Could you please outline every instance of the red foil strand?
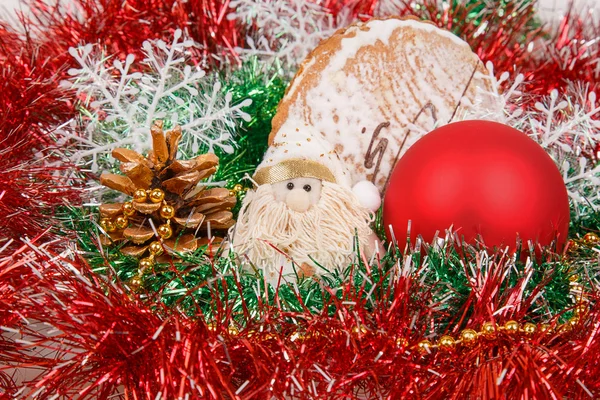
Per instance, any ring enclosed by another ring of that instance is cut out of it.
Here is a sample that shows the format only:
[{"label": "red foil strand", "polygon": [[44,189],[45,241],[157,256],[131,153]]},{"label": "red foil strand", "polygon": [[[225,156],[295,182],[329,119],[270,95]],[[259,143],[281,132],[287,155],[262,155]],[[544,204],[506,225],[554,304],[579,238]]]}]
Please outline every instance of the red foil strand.
[{"label": "red foil strand", "polygon": [[[379,397],[417,399],[460,398],[583,398],[600,395],[600,365],[597,361],[600,310],[596,293],[589,293],[590,307],[575,326],[562,332],[536,333],[529,338],[522,333],[498,332],[490,336],[480,336],[473,347],[458,344],[446,350],[419,351],[413,346],[428,336],[434,343],[443,331],[432,334],[429,322],[444,316],[444,307],[436,307],[428,290],[420,285],[418,274],[401,276],[388,292],[375,288],[374,307],[366,303],[360,290],[349,284],[343,286],[339,297],[333,297],[330,305],[338,310],[334,315],[284,311],[275,306],[262,306],[259,316],[238,332],[230,329],[234,324],[227,298],[213,298],[221,324],[209,327],[200,319],[188,316],[174,308],[148,303],[121,284],[93,273],[82,259],[69,260],[41,247],[0,263],[21,271],[26,278],[11,290],[11,310],[19,312],[22,343],[12,341],[8,362],[13,366],[35,365],[45,371],[38,379],[24,385],[27,393],[47,397],[54,395],[102,400],[119,392],[129,398],[176,398],[188,394],[193,398],[285,398],[353,399]],[[509,286],[501,277],[507,261],[500,259],[487,274],[475,277],[493,295],[464,306],[472,311],[470,317],[449,327],[449,334],[457,339],[462,328],[480,329],[482,322],[491,321],[500,326],[510,319],[524,321],[523,313],[534,295],[516,301],[513,293],[522,282]],[[491,317],[489,310],[502,308],[504,312]]]}]

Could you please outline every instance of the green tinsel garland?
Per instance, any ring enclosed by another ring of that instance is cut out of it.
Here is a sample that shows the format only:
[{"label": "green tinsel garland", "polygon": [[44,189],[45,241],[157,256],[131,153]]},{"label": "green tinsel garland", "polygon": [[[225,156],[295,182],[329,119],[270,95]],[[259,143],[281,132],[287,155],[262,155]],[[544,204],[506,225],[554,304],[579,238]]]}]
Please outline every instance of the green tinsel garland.
[{"label": "green tinsel garland", "polygon": [[[188,310],[190,314],[198,314],[198,308],[207,320],[212,320],[214,299],[220,299],[230,307],[233,315],[243,315],[243,302],[252,315],[258,315],[259,300],[264,292],[264,283],[260,272],[241,270],[236,263],[234,254],[209,258],[204,248],[192,254],[181,254],[179,263],[157,265],[152,272],[145,275],[140,290],[153,300]],[[477,271],[482,267],[484,273],[493,263],[477,264],[474,249],[455,249],[453,245],[440,248],[429,248],[423,255],[417,251],[411,255],[415,277],[423,282],[423,290],[430,291],[433,300],[439,301],[449,318],[435,322],[442,327],[451,323],[454,313],[463,307],[471,292],[471,275],[468,270]],[[388,253],[367,267],[359,258],[344,271],[325,278],[321,282],[306,279],[295,285],[281,285],[278,294],[278,300],[284,310],[299,311],[305,307],[313,313],[322,313],[325,307],[330,314],[336,311],[331,305],[330,298],[341,287],[349,282],[356,289],[362,288],[365,301],[374,284],[387,290],[390,286],[390,271],[403,257],[398,247],[392,246]],[[583,252],[575,259],[534,264],[524,294],[529,295],[542,285],[544,293],[529,314],[532,321],[543,321],[561,313],[574,304],[570,294],[570,278],[577,274],[584,276],[589,252]],[[66,228],[78,232],[79,249],[96,273],[114,275],[116,279],[128,282],[138,274],[138,260],[121,254],[118,247],[100,248],[97,240],[101,233],[96,224],[97,214],[95,209],[66,208],[63,213]],[[517,261],[509,270],[505,283],[506,288],[512,287],[525,273],[524,262]],[[275,302],[275,289],[269,287],[269,300]],[[381,295],[381,291],[376,291],[370,295],[375,299]],[[562,318],[569,318],[568,312]]]}]

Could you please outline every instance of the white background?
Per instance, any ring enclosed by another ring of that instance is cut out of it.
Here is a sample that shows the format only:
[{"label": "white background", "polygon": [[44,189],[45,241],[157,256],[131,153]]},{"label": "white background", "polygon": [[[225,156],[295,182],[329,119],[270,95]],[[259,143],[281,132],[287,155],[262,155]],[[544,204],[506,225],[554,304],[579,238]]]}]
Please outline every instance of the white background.
[{"label": "white background", "polygon": [[[571,0],[538,0],[540,15],[544,21],[549,21],[560,16],[568,6]],[[14,17],[14,10],[20,7],[21,0],[0,0],[0,17],[4,20]],[[584,5],[592,5],[598,1],[596,0],[574,0],[577,6]],[[595,12],[596,18],[600,17],[600,9]],[[495,0],[483,0],[487,2],[494,3]],[[197,1],[195,0],[186,0],[189,1]]]}]

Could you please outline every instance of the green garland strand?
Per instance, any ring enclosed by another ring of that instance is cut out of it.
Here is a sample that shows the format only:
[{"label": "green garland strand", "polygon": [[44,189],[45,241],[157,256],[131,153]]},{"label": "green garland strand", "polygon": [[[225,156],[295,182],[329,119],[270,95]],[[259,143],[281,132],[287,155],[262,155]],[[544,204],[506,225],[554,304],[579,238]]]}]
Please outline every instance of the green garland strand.
[{"label": "green garland strand", "polygon": [[[253,317],[259,316],[259,306],[262,298],[264,307],[264,283],[260,271],[242,270],[235,261],[235,254],[221,254],[213,259],[207,256],[205,247],[191,254],[181,254],[177,263],[158,265],[144,277],[139,289],[132,283],[131,288],[146,294],[154,301],[159,301],[169,306],[176,306],[194,315],[200,311],[210,321],[215,313],[213,300],[219,299],[228,304],[233,315],[243,315],[243,302]],[[318,281],[306,279],[295,285],[282,285],[278,292],[278,300],[284,310],[301,311],[305,307],[313,313],[327,312],[332,315],[336,310],[331,301],[332,293],[339,293],[339,288],[349,284],[354,291],[362,291],[362,298],[373,306],[387,290],[393,287],[391,275],[392,270],[403,257],[399,248],[393,247],[382,258],[367,266],[359,258],[344,271]],[[439,302],[448,317],[437,321],[438,327],[443,327],[451,323],[454,315],[463,308],[471,293],[472,272],[482,269],[484,273],[493,266],[494,255],[489,263],[477,264],[474,250],[470,248],[456,250],[453,245],[440,248],[430,248],[422,254],[418,251],[411,255],[414,266],[413,277],[422,282],[422,290],[429,293],[434,302]],[[544,321],[563,312],[574,304],[570,294],[571,278],[576,275],[584,276],[590,253],[585,251],[572,260],[546,262],[533,265],[532,274],[523,293],[526,297],[543,286],[543,293],[528,314],[532,321]],[[121,254],[118,246],[101,248],[98,244],[98,238],[102,235],[97,224],[97,210],[71,207],[61,210],[65,228],[77,232],[80,252],[86,259],[96,273],[111,275],[122,281],[129,282],[138,274],[138,260]],[[526,273],[524,262],[518,261],[508,269],[508,275],[504,283],[506,289],[513,287]],[[275,301],[275,290],[269,286],[269,300],[272,306]],[[368,295],[375,285],[379,289]],[[561,318],[568,318],[570,314],[566,313]],[[239,322],[242,326],[244,319],[240,317]]]}]

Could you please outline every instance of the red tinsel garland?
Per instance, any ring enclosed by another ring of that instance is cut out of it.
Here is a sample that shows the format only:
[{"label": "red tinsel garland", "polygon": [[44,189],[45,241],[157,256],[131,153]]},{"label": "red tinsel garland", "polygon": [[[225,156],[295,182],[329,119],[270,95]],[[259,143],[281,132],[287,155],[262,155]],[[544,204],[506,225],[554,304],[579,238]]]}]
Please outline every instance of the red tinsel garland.
[{"label": "red tinsel garland", "polygon": [[[340,297],[331,301],[339,311],[333,316],[303,312],[285,312],[276,307],[262,307],[259,318],[239,332],[234,328],[226,298],[220,299],[217,318],[223,323],[209,327],[200,319],[187,316],[175,309],[148,303],[120,284],[94,274],[82,260],[71,261],[43,248],[17,254],[18,262],[4,260],[1,266],[34,272],[11,290],[12,303],[22,319],[32,323],[21,328],[20,342],[12,341],[13,353],[25,356],[10,363],[22,367],[33,364],[48,371],[23,393],[35,393],[43,398],[56,394],[69,397],[102,398],[124,391],[126,398],[178,398],[188,393],[199,398],[281,398],[284,392],[299,398],[329,399],[371,397],[426,399],[449,398],[581,398],[600,393],[598,353],[600,306],[592,305],[572,327],[527,335],[521,332],[497,329],[489,335],[480,336],[472,346],[457,343],[448,347],[422,351],[416,346],[428,330],[427,321],[442,312],[423,291],[417,275],[400,276],[389,292],[375,296],[374,315],[358,290],[350,284],[344,286]],[[516,300],[502,279],[503,260],[499,259],[487,275],[478,277],[490,295],[470,304],[472,314],[461,326],[478,330],[484,321],[493,321],[500,326],[510,319],[519,319],[532,297]],[[506,311],[494,317],[489,312],[503,307]],[[39,351],[54,354],[44,358],[36,356]],[[595,305],[597,295],[590,293],[587,298]],[[448,334],[458,337],[458,332],[450,327]],[[414,320],[415,311],[421,316]]]},{"label": "red tinsel garland", "polygon": [[[27,236],[34,237],[40,234],[52,224],[50,217],[55,207],[62,205],[67,201],[77,204],[81,192],[64,178],[58,177],[58,173],[72,168],[57,155],[52,133],[56,126],[75,116],[74,102],[58,87],[64,69],[63,64],[47,46],[40,46],[34,41],[4,27],[0,29],[0,122],[0,223],[4,228],[0,242],[0,250],[12,239],[11,249],[20,246],[20,238]],[[48,165],[60,162],[60,166],[52,167]]]},{"label": "red tinsel garland", "polygon": [[242,45],[244,36],[236,27],[234,23],[226,18],[227,14],[232,11],[229,7],[230,0],[190,1],[164,0],[130,0],[125,3],[121,0],[77,0],[73,2],[59,0],[58,4],[50,6],[43,0],[30,0],[33,16],[28,22],[32,29],[45,37],[57,47],[57,54],[64,54],[66,63],[69,57],[67,51],[69,47],[90,43],[98,43],[105,49],[106,53],[124,57],[128,54],[141,55],[142,43],[147,40],[156,39],[169,40],[176,29],[181,29],[192,39],[201,45],[196,54],[196,61],[200,61],[200,56],[236,58],[234,47]]},{"label": "red tinsel garland", "polygon": [[571,82],[581,82],[589,86],[589,91],[598,91],[600,78],[600,65],[598,61],[600,57],[600,44],[598,40],[600,33],[600,23],[589,14],[575,12],[575,8],[571,8],[556,29],[550,29],[548,40],[538,40],[532,44],[532,57],[525,57],[520,62],[516,63],[514,69],[518,71],[524,71],[526,77],[530,82],[527,88],[531,94],[546,94],[555,89],[565,89]]}]

